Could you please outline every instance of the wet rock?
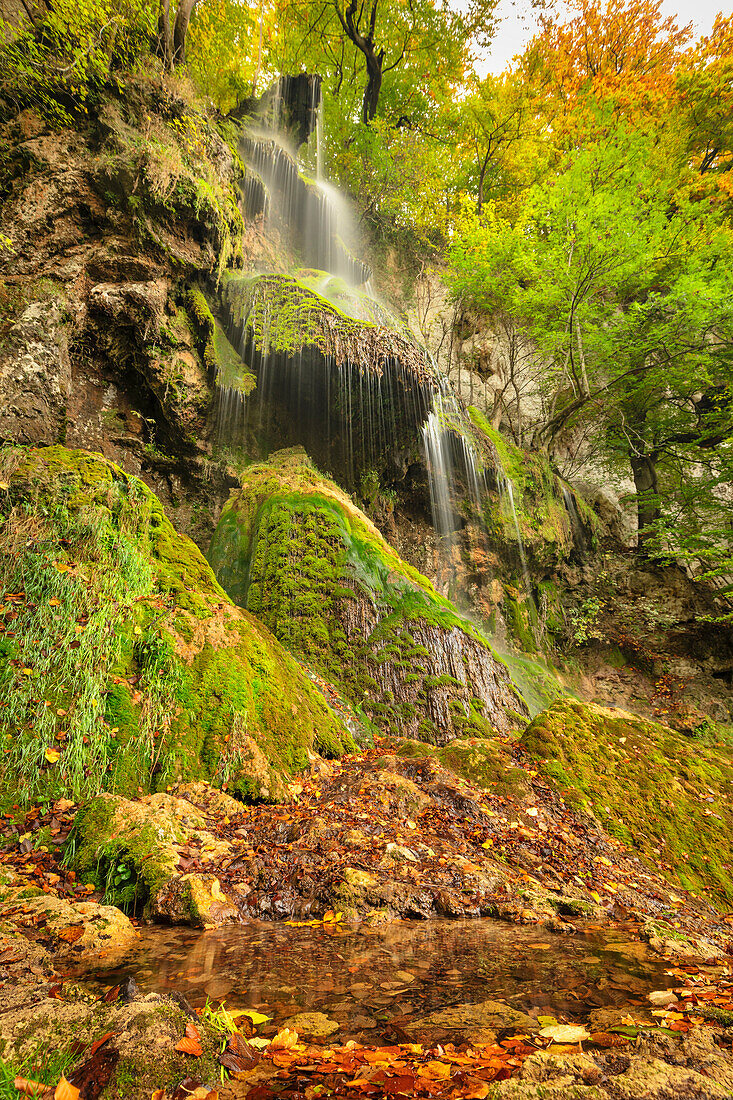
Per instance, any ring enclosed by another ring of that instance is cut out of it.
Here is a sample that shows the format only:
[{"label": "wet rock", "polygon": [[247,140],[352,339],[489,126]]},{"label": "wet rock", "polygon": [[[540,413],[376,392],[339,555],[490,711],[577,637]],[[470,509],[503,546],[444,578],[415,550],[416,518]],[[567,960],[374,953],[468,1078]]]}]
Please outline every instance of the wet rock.
[{"label": "wet rock", "polygon": [[651,950],[681,963],[709,963],[722,960],[725,956],[721,946],[706,938],[685,934],[661,921],[647,920],[642,930],[642,935],[647,941]]},{"label": "wet rock", "polygon": [[691,1100],[730,1100],[730,1089],[717,1084],[695,1070],[671,1065],[659,1059],[633,1058],[627,1071],[613,1080],[614,1096],[622,1100]]},{"label": "wet rock", "polygon": [[172,924],[185,924],[194,927],[210,927],[237,920],[239,911],[223,892],[218,878],[212,874],[187,874],[172,879],[158,891],[151,906],[150,915],[155,919],[166,921]]},{"label": "wet rock", "polygon": [[385,856],[387,860],[394,860],[400,862],[408,861],[414,863],[419,862],[418,858],[413,851],[401,845],[392,842],[388,842],[385,849]]},{"label": "wet rock", "polygon": [[231,845],[208,832],[203,814],[187,800],[159,792],[135,802],[104,793],[93,800],[77,815],[75,828],[78,839],[73,865],[83,872],[103,876],[107,866],[114,862],[128,866],[130,884],[126,889],[133,904],[144,905],[147,915],[177,923],[191,923],[196,926],[233,919],[226,911],[232,907],[223,896],[214,875],[179,875],[179,847],[194,841],[202,857],[215,861],[225,857],[231,850]]},{"label": "wet rock", "polygon": [[61,299],[32,302],[12,326],[0,349],[0,438],[21,444],[52,443],[61,438],[71,384],[71,368]]},{"label": "wet rock", "polygon": [[296,1031],[300,1037],[310,1039],[325,1039],[339,1030],[340,1026],[337,1022],[329,1018],[323,1012],[306,1012],[299,1013],[285,1021],[283,1026]]},{"label": "wet rock", "polygon": [[232,818],[242,813],[243,809],[243,804],[233,797],[203,781],[178,783],[173,789],[173,793],[178,797],[186,800],[201,810],[209,814],[226,816]]},{"label": "wet rock", "polygon": [[489,1000],[483,1002],[449,1007],[408,1023],[409,1033],[421,1041],[432,1043],[446,1037],[453,1041],[463,1037],[469,1041],[488,1043],[493,1041],[497,1032],[508,1030],[529,1033],[537,1031],[539,1026],[533,1018],[499,1001]]},{"label": "wet rock", "polygon": [[0,917],[6,925],[40,940],[54,953],[93,958],[108,963],[115,958],[124,955],[133,946],[138,934],[127,916],[115,907],[87,901],[72,903],[56,896],[44,894],[21,901],[11,901],[0,906]]}]

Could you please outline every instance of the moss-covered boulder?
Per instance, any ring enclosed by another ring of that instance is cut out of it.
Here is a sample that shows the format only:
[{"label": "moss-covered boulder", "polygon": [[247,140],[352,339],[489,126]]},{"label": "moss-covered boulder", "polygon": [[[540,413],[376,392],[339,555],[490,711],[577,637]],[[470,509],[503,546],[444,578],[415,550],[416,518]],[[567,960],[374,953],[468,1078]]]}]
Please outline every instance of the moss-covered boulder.
[{"label": "moss-covered boulder", "polygon": [[565,699],[558,701],[535,718],[521,737],[520,745],[545,773],[559,784],[569,803],[594,813],[607,831],[640,853],[652,865],[691,891],[705,891],[729,906],[733,900],[733,808],[731,800],[733,777],[733,746],[706,736],[690,738],[661,725],[619,710]]},{"label": "moss-covered boulder", "polygon": [[73,796],[79,800],[104,790],[136,795],[162,789],[176,780],[206,780],[247,800],[282,797],[289,775],[307,764],[309,751],[338,756],[348,735],[303,670],[261,623],[231,603],[195,544],[175,531],[154,494],[141,482],[98,455],[56,446],[42,449],[7,448],[0,452],[0,698],[0,735],[3,741],[0,789],[14,802]]},{"label": "moss-covered boulder", "polygon": [[269,462],[247,468],[240,490],[234,492],[223,512],[208,555],[220,582],[238,603],[258,615],[284,644],[318,670],[384,730],[441,744],[461,736],[505,730],[527,710],[514,688],[506,666],[496,657],[483,635],[431,586],[428,580],[400,559],[374,526],[336,484],[317,473],[301,450],[274,456]]}]

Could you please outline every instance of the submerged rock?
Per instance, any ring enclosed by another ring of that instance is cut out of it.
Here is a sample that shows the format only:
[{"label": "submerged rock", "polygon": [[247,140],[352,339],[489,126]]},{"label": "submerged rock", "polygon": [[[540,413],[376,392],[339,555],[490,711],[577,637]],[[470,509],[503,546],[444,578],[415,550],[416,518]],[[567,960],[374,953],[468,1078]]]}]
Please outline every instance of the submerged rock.
[{"label": "submerged rock", "polygon": [[455,1042],[464,1039],[469,1042],[491,1043],[495,1041],[496,1033],[507,1030],[529,1033],[539,1031],[539,1026],[536,1020],[524,1013],[502,1002],[495,1000],[488,1000],[479,1003],[453,1006],[409,1022],[410,1034],[419,1039],[432,1043],[446,1037]]},{"label": "submerged rock", "polygon": [[527,713],[506,669],[477,628],[436,592],[428,580],[401,560],[368,519],[334,483],[320,476],[305,460],[296,466],[275,456],[269,463],[247,468],[241,489],[233,494],[223,512],[208,555],[220,582],[241,605],[255,612],[291,650],[304,658],[386,731],[441,744],[461,736],[505,730]]},{"label": "submerged rock", "polygon": [[297,1032],[300,1037],[311,1039],[325,1039],[340,1029],[339,1023],[331,1019],[322,1012],[304,1012],[287,1019],[282,1026]]}]

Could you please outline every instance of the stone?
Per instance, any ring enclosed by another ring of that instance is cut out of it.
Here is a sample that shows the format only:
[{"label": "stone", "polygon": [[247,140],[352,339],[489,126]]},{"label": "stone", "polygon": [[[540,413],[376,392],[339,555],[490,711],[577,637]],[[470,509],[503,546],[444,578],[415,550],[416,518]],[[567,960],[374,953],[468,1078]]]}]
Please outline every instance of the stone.
[{"label": "stone", "polygon": [[385,849],[385,855],[388,859],[400,862],[408,861],[414,863],[420,862],[418,858],[413,851],[401,845],[392,842],[388,842]]},{"label": "stone", "polygon": [[432,1039],[437,1034],[444,1033],[469,1035],[478,1031],[494,1033],[509,1030],[529,1033],[538,1031],[539,1026],[536,1020],[524,1013],[502,1002],[494,1000],[487,1000],[479,1003],[454,1006],[444,1009],[408,1023],[410,1033],[418,1037],[424,1034]]},{"label": "stone", "polygon": [[685,1067],[673,1066],[657,1058],[634,1058],[625,1073],[614,1078],[614,1096],[621,1100],[666,1100],[685,1097],[689,1100],[730,1100],[730,1090],[722,1085],[717,1084],[708,1077]]},{"label": "stone", "polygon": [[31,302],[12,326],[0,349],[0,438],[27,445],[55,443],[62,437],[71,385],[71,369],[61,301],[57,299]]},{"label": "stone", "polygon": [[0,906],[0,917],[6,926],[11,926],[23,934],[39,932],[41,941],[55,954],[72,955],[76,959],[84,957],[102,961],[108,965],[112,960],[123,957],[138,939],[138,933],[126,915],[118,908],[89,901],[73,903],[50,894],[20,900],[15,899]]},{"label": "stone", "polygon": [[172,791],[178,797],[186,800],[205,812],[209,814],[220,815],[232,818],[240,815],[243,811],[243,804],[233,797],[203,781],[178,783]]},{"label": "stone", "polygon": [[310,1039],[325,1039],[339,1030],[340,1026],[337,1022],[327,1017],[324,1013],[318,1011],[299,1013],[285,1021],[282,1027],[296,1031],[300,1037]]},{"label": "stone", "polygon": [[151,907],[150,914],[153,918],[175,924],[185,924],[194,927],[210,927],[233,921],[239,917],[239,911],[223,892],[218,878],[212,874],[186,874],[172,879],[157,892]]}]

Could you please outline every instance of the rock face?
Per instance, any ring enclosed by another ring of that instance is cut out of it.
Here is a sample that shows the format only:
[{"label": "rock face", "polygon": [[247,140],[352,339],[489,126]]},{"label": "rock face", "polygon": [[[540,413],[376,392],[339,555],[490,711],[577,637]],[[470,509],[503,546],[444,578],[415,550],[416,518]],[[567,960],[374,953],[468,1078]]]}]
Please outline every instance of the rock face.
[{"label": "rock face", "polygon": [[[204,520],[192,512],[192,496],[226,496],[223,471],[211,471],[214,377],[219,351],[192,297],[218,261],[227,262],[244,227],[237,203],[239,163],[214,127],[183,100],[152,94],[150,86],[129,83],[125,99],[105,98],[75,130],[53,130],[31,109],[0,125],[2,224],[11,247],[0,249],[0,441],[30,445],[62,443],[98,450],[133,474],[142,475],[169,503],[176,502],[191,532]],[[203,134],[195,158],[181,150],[181,119]]]},{"label": "rock face", "polygon": [[[271,799],[283,796],[290,773],[307,765],[311,751],[337,755],[352,741],[309,679],[266,628],[230,602],[195,544],[175,531],[156,498],[144,484],[98,456],[57,446],[26,452],[15,449],[2,453],[5,521],[0,538],[0,566],[7,591],[20,594],[6,610],[14,626],[0,649],[0,683],[15,705],[0,716],[3,733],[12,738],[13,749],[3,757],[4,781],[25,791],[28,799],[64,789],[77,799],[105,789],[144,794],[178,780],[209,779],[244,798]],[[39,693],[50,702],[38,710]]]},{"label": "rock face", "polygon": [[731,876],[733,815],[728,792],[733,781],[733,754],[728,745],[703,733],[692,739],[667,727],[621,710],[561,699],[535,718],[520,739],[520,746],[561,789],[570,803],[593,812],[611,834],[641,853],[648,861],[692,891],[707,890],[729,905],[733,897],[733,880]]},{"label": "rock face", "polygon": [[257,614],[281,641],[338,686],[385,730],[441,744],[466,734],[506,730],[526,712],[505,667],[476,628],[434,590],[431,584],[396,555],[369,520],[335,484],[317,474],[302,453],[274,456],[268,464],[247,468],[241,489],[233,494],[223,512],[209,553],[220,582],[240,604]]}]

